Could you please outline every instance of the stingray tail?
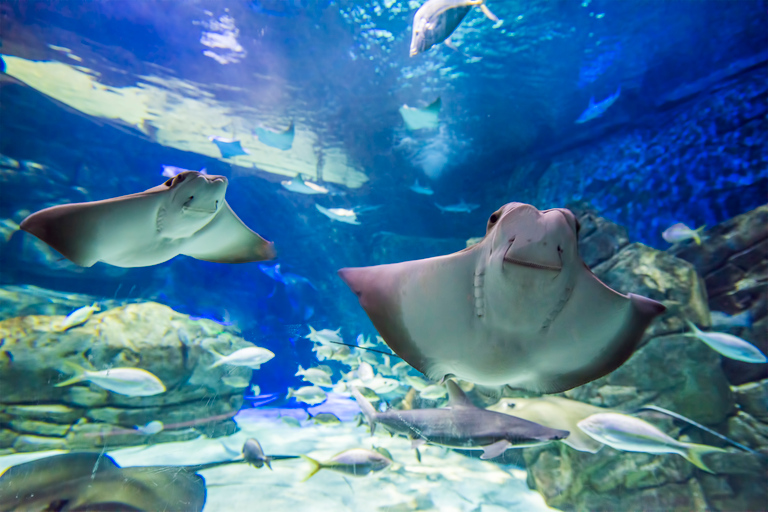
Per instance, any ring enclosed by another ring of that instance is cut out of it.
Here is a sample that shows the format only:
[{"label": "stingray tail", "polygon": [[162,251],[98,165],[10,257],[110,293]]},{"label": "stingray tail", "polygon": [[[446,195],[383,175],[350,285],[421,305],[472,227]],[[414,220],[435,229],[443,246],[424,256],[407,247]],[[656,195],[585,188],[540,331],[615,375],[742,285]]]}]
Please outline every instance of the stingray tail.
[{"label": "stingray tail", "polygon": [[62,366],[62,371],[70,371],[75,372],[73,376],[66,380],[56,384],[55,387],[63,387],[71,385],[76,383],[81,382],[86,379],[87,375],[86,374],[87,370],[81,366],[75,363],[68,361],[63,361]]},{"label": "stingray tail", "polygon": [[690,443],[684,443],[684,447],[680,453],[685,458],[690,462],[699,468],[707,472],[715,474],[703,461],[703,456],[704,456],[710,453],[721,453],[726,452],[726,450],[716,447],[705,445]]},{"label": "stingray tail", "polygon": [[303,459],[310,463],[311,469],[307,476],[302,480],[302,483],[306,481],[316,474],[322,468],[322,464],[316,460],[305,455],[300,455]]},{"label": "stingray tail", "polygon": [[376,412],[372,405],[364,398],[358,389],[354,386],[350,386],[350,390],[353,396],[357,402],[368,422],[370,429],[371,435],[373,435],[375,431],[375,420]]}]

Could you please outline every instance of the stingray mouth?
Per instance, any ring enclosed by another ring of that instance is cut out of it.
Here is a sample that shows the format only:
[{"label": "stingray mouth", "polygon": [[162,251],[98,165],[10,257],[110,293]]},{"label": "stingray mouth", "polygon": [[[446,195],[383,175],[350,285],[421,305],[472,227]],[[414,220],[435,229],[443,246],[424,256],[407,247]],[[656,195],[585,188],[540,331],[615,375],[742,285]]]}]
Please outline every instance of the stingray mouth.
[{"label": "stingray mouth", "polygon": [[218,211],[219,202],[218,200],[214,202],[213,209],[199,208],[188,206],[193,201],[194,197],[190,197],[185,204],[183,204],[181,208],[183,212],[199,213],[209,215],[214,214]]},{"label": "stingray mouth", "polygon": [[[548,270],[558,272],[562,270],[562,263],[558,264],[536,262],[518,257],[512,253],[514,239],[512,239],[508,248],[504,256],[504,261],[503,262],[535,269]],[[561,254],[558,251],[558,256]]]}]

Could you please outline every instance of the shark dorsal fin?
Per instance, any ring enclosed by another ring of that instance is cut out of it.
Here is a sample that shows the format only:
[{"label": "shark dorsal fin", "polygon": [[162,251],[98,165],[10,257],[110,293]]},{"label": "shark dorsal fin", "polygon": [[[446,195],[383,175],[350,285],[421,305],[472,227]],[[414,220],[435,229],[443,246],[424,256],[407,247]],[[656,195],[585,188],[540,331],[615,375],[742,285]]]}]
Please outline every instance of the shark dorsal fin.
[{"label": "shark dorsal fin", "polygon": [[449,397],[448,404],[449,407],[476,407],[461,389],[455,381],[451,380],[447,380],[446,385]]}]

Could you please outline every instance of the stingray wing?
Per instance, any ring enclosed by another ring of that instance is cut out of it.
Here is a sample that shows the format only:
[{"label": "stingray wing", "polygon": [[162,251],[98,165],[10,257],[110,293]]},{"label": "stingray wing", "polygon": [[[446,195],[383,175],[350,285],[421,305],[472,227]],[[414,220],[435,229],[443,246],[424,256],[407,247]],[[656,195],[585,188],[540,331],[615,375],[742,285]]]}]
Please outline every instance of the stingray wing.
[{"label": "stingray wing", "polygon": [[181,253],[200,260],[221,263],[246,263],[273,259],[276,255],[273,243],[269,242],[247,227],[234,212],[226,202],[217,215],[203,228],[192,236],[181,248]]},{"label": "stingray wing", "polygon": [[136,212],[144,211],[155,203],[155,193],[162,191],[157,187],[144,192],[98,201],[60,205],[44,209],[29,216],[21,223],[20,227],[38,238],[59,252],[68,259],[80,266],[89,267],[101,259],[105,251],[114,248],[115,244],[130,243],[130,237],[125,235],[125,229],[131,229],[131,224],[139,222],[136,216]]}]

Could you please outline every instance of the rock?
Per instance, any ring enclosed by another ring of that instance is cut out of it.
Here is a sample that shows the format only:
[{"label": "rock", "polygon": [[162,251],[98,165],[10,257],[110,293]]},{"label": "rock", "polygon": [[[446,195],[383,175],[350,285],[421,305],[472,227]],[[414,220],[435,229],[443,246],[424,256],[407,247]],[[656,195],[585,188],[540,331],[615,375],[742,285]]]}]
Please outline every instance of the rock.
[{"label": "rock", "polygon": [[768,378],[761,381],[732,387],[735,396],[735,400],[744,411],[763,423],[768,423]]},{"label": "rock", "polygon": [[37,436],[33,435],[21,435],[16,438],[12,448],[17,452],[30,452],[54,450],[68,450],[68,446],[66,440],[62,438]]},{"label": "rock", "polygon": [[625,228],[600,217],[588,203],[581,202],[568,205],[569,209],[575,214],[580,224],[579,237],[579,252],[586,265],[591,268],[611,258],[630,242]]},{"label": "rock", "polygon": [[0,428],[0,449],[4,449],[7,448],[12,447],[16,439],[19,435],[15,432],[11,430],[3,428]]},{"label": "rock", "polygon": [[[118,429],[130,429],[157,419],[172,429],[207,429],[214,433],[233,432],[234,424],[230,419],[243,404],[242,391],[225,384],[221,378],[251,379],[252,370],[226,365],[208,370],[215,359],[210,350],[226,354],[251,345],[229,328],[208,320],[191,318],[160,304],[150,302],[125,305],[95,314],[86,323],[63,332],[55,332],[53,328],[64,316],[29,315],[0,321],[0,337],[3,341],[0,355],[0,414],[6,427],[23,437],[13,440],[13,449],[31,451],[37,446],[59,446],[62,438],[79,446],[98,446],[99,437],[91,434]],[[165,393],[149,397],[132,397],[114,393],[88,382],[58,388],[53,385],[68,377],[69,371],[59,369],[64,359],[97,370],[119,367],[138,367],[155,374],[168,387]],[[130,432],[115,440],[108,436],[110,443],[139,444],[143,438]],[[168,434],[174,440],[180,435]]]}]

